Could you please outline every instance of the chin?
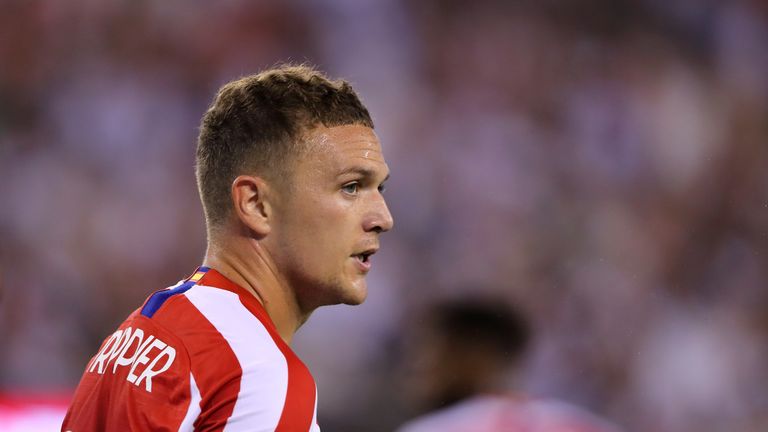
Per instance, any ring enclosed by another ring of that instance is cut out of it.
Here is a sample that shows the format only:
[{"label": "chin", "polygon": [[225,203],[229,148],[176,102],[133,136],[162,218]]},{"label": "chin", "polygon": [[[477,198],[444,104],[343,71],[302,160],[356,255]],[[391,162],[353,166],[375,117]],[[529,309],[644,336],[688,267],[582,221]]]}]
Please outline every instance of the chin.
[{"label": "chin", "polygon": [[347,305],[354,306],[362,304],[365,300],[367,296],[358,296],[360,297],[348,298],[342,300],[341,304],[343,304]]},{"label": "chin", "polygon": [[366,300],[367,296],[367,286],[364,279],[355,283],[350,286],[342,288],[340,303],[353,306],[362,304]]}]

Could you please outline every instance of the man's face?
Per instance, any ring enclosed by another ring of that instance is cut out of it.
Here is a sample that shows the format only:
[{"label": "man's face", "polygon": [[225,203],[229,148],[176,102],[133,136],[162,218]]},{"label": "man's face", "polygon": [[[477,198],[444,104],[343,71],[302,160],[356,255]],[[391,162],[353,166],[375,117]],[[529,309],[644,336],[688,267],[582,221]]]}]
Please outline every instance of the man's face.
[{"label": "man's face", "polygon": [[367,296],[365,277],[372,265],[371,254],[378,250],[380,234],[392,228],[393,220],[382,195],[383,185],[389,174],[378,139],[371,128],[357,125],[330,127],[318,127],[309,133],[307,148],[293,165],[291,177],[281,189],[275,204],[275,221],[271,235],[274,241],[273,257],[280,273],[284,275],[295,292],[301,309],[310,311],[319,306],[338,303],[361,304]]}]

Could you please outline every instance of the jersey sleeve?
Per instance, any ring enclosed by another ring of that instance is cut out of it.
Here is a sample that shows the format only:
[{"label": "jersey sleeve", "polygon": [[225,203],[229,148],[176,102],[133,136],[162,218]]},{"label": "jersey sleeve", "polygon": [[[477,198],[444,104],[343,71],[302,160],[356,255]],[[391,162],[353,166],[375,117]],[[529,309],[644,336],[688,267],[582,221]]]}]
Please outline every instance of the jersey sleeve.
[{"label": "jersey sleeve", "polygon": [[107,337],[86,367],[62,426],[62,431],[123,431],[127,430],[178,431],[186,422],[191,424],[195,410],[189,360],[186,349],[176,336],[135,311],[113,334]]}]

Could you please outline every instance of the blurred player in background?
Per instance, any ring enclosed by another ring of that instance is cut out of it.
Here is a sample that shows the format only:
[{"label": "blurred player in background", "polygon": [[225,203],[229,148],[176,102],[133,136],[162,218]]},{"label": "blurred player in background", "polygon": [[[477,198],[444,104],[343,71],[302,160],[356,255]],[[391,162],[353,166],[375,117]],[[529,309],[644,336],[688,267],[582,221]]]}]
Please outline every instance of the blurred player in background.
[{"label": "blurred player in background", "polygon": [[514,390],[514,381],[524,358],[531,336],[528,324],[523,316],[502,301],[474,299],[462,301],[449,301],[433,305],[413,327],[412,338],[407,345],[406,358],[411,396],[425,413],[401,427],[397,432],[618,432],[615,427],[580,408],[560,401],[533,398]]},{"label": "blurred player in background", "polygon": [[154,293],[106,340],[87,366],[61,430],[84,431],[217,430],[240,431],[319,431],[316,419],[317,395],[313,376],[288,346],[294,334],[317,307],[334,304],[360,304],[366,297],[366,275],[371,267],[371,256],[379,249],[379,235],[392,227],[393,221],[381,192],[389,173],[369,114],[348,82],[332,81],[310,67],[286,65],[229,83],[222,87],[201,123],[196,159],[197,182],[206,217],[208,247],[202,266],[177,285]]}]

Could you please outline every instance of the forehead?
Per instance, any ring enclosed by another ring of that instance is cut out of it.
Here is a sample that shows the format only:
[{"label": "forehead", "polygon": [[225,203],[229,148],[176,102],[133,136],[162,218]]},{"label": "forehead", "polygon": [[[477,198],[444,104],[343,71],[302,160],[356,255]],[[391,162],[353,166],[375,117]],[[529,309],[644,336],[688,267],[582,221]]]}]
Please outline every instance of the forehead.
[{"label": "forehead", "polygon": [[307,146],[305,160],[327,174],[337,175],[348,170],[358,168],[372,171],[378,176],[385,177],[389,173],[378,138],[371,128],[359,125],[345,125],[330,127],[317,127],[308,133],[306,139]]}]

